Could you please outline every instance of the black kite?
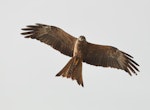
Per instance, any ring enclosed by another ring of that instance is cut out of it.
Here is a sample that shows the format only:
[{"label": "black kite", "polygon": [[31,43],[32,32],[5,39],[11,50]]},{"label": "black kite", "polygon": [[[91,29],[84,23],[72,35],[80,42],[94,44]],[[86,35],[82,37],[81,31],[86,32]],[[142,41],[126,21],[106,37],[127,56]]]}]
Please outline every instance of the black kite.
[{"label": "black kite", "polygon": [[92,65],[99,66],[107,67],[111,67],[124,70],[125,71],[131,75],[133,75],[130,73],[133,73],[137,75],[135,71],[139,71],[137,67],[138,66],[139,66],[136,62],[131,59],[134,58],[130,55],[116,48],[111,46],[107,46],[94,44],[87,42],[84,36],[80,36],[79,38],[74,37],[61,29],[57,27],[53,26],[46,25],[42,24],[37,24],[35,25],[28,25],[27,28],[23,28],[22,30],[27,31],[20,34],[25,35],[26,35],[25,38],[30,38],[40,40],[40,41],[45,43],[64,54],[69,56],[72,57],[68,63],[66,65],[56,76],[61,76],[74,79],[78,81],[77,82],[78,84],[83,86],[82,73],[82,62],[85,62]]}]

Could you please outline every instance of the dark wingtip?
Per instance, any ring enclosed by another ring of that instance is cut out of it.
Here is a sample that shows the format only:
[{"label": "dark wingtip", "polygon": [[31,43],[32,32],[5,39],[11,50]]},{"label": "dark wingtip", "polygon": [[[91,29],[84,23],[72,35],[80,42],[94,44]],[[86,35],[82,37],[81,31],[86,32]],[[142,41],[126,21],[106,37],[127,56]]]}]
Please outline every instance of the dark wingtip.
[{"label": "dark wingtip", "polygon": [[84,84],[77,81],[78,85],[82,85],[80,86],[84,87]]},{"label": "dark wingtip", "polygon": [[58,74],[55,75],[56,77],[62,75],[58,73]]},{"label": "dark wingtip", "polygon": [[27,28],[23,28],[20,30],[27,30]]},{"label": "dark wingtip", "polygon": [[34,23],[37,25],[43,25],[40,23]]},{"label": "dark wingtip", "polygon": [[35,24],[38,26],[46,26],[46,24],[38,23]]},{"label": "dark wingtip", "polygon": [[140,72],[138,68],[138,66],[140,66],[138,63],[133,60],[134,57],[127,53],[123,52],[121,53],[123,53],[125,58],[126,58],[126,65],[127,67],[125,71],[128,73],[129,73],[130,76],[132,76],[131,72],[132,73],[136,75],[137,75],[137,72]]},{"label": "dark wingtip", "polygon": [[131,77],[132,75],[130,71],[127,72]]},{"label": "dark wingtip", "polygon": [[133,58],[133,56],[131,56],[131,55],[126,53],[126,52],[121,51],[123,54],[129,57]]},{"label": "dark wingtip", "polygon": [[31,38],[30,34],[29,36],[25,36],[24,38]]},{"label": "dark wingtip", "polygon": [[27,31],[29,32],[24,32],[20,34],[25,35],[33,34],[33,31]]}]

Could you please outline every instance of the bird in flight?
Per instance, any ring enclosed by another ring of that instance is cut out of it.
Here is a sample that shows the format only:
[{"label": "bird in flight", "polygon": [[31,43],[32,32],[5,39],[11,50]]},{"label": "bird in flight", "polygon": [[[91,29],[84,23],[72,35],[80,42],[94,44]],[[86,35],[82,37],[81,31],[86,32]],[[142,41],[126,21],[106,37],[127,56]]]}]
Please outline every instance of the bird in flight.
[{"label": "bird in flight", "polygon": [[71,58],[67,64],[64,67],[56,76],[61,76],[65,77],[70,78],[73,80],[76,80],[79,85],[84,86],[82,76],[82,62],[85,62],[92,65],[106,67],[110,67],[120,69],[125,71],[130,75],[134,74],[137,75],[138,68],[136,67],[140,66],[134,61],[132,56],[112,46],[102,45],[94,44],[86,41],[86,39],[84,36],[80,36],[77,38],[69,34],[60,28],[59,27],[42,24],[37,23],[36,25],[28,25],[27,27],[22,29],[24,32],[20,34],[25,35],[25,38],[37,39],[38,40],[49,45],[55,49],[61,52],[61,53],[71,57]]}]

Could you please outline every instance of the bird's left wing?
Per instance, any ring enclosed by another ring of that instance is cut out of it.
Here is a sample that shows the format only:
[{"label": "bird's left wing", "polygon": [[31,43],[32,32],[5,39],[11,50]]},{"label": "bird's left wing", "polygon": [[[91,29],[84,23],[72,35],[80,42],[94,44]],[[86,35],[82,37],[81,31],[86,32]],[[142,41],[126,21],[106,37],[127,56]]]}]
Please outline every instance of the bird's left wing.
[{"label": "bird's left wing", "polygon": [[42,24],[38,24],[34,25],[29,25],[25,28],[21,29],[24,31],[27,31],[20,34],[25,35],[25,38],[29,38],[36,39],[49,45],[55,49],[66,55],[70,56],[71,58],[73,55],[73,50],[75,42],[77,38],[74,37],[67,33],[61,29],[57,27],[53,26],[46,25]]},{"label": "bird's left wing", "polygon": [[116,69],[121,69],[127,72],[131,75],[132,71],[135,75],[137,70],[138,71],[139,71],[137,67],[138,66],[139,66],[136,62],[131,59],[134,58],[130,55],[124,52],[123,52],[116,48],[111,46],[106,46],[93,44],[91,43],[87,43],[87,54],[83,57],[83,61],[89,64],[97,66],[109,67],[118,68]]}]

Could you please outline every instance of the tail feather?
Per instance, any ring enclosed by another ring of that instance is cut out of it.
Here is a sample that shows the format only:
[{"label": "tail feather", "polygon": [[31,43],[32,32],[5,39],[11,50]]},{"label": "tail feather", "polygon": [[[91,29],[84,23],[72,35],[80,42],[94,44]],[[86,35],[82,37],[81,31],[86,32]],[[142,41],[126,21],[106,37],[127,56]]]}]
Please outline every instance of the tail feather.
[{"label": "tail feather", "polygon": [[83,84],[82,75],[82,59],[81,58],[73,57],[65,66],[56,76],[61,76],[65,77],[70,78],[73,80],[76,80],[78,84],[84,86]]}]

